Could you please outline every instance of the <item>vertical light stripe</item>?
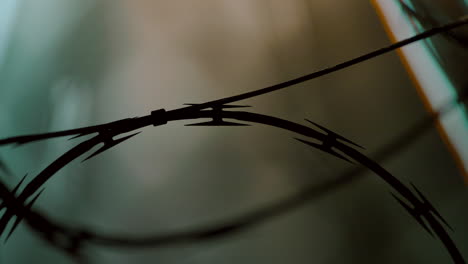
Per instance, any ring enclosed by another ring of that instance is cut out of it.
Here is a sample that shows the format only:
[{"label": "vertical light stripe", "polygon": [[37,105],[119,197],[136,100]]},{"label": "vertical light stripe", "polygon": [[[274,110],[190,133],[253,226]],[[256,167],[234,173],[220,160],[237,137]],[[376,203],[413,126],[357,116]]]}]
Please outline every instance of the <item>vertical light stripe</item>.
[{"label": "vertical light stripe", "polygon": [[[441,67],[430,52],[429,48],[422,42],[418,42],[402,48],[399,53],[418,89],[429,111],[436,111],[443,105],[450,101],[454,101],[456,97],[456,90]],[[466,180],[468,180],[468,123],[464,106],[459,106],[439,120],[438,125],[440,134],[454,156]],[[377,8],[392,40],[397,41],[413,36],[417,33],[413,27],[410,20],[403,11],[397,0],[373,0],[374,4]]]}]

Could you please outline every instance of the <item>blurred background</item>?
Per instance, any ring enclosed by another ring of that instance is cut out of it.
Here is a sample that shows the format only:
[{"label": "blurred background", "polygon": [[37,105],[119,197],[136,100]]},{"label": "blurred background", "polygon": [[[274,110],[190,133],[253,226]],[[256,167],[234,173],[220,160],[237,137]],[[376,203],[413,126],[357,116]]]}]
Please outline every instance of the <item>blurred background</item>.
[{"label": "blurred background", "polygon": [[[68,129],[150,114],[150,110],[179,108],[183,103],[199,103],[267,86],[338,63],[390,43],[375,9],[369,1],[355,0],[183,1],[117,0],[1,0],[0,8],[0,137]],[[85,163],[74,162],[61,171],[46,184],[46,190],[35,206],[60,222],[110,233],[121,233],[135,236],[183,230],[218,223],[284,198],[305,186],[338,177],[353,167],[324,153],[320,153],[294,141],[292,134],[266,127],[184,127],[185,122],[174,122],[162,127],[144,129],[143,133]],[[284,215],[244,232],[204,243],[148,249],[121,249],[90,247],[86,251],[94,263],[449,263],[450,258],[439,241],[432,239],[389,194],[389,187],[374,174],[367,172],[362,178]],[[429,114],[395,52],[316,80],[241,103],[255,106],[249,110],[300,122],[306,117],[366,147],[365,154],[371,155]],[[451,235],[464,256],[468,258],[468,196],[463,175],[434,127],[403,150],[380,164],[404,182],[413,181],[455,229]],[[68,141],[62,138],[16,147],[1,147],[0,156],[14,176],[1,175],[12,187],[28,172],[30,179],[80,140]],[[43,242],[23,223],[8,242],[0,247],[0,263],[71,263],[70,259]],[[440,25],[467,13],[464,1],[413,1]],[[439,57],[449,50],[456,63],[447,74],[459,87],[466,84],[466,49],[458,47],[454,56],[453,42],[439,39]],[[434,7],[435,2],[454,4],[446,10]]]}]

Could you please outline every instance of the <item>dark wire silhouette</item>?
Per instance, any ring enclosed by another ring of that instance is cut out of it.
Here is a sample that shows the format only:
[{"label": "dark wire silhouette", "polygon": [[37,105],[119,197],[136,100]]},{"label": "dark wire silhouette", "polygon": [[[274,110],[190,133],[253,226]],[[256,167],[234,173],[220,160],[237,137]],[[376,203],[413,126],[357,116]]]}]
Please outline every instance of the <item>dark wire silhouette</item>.
[{"label": "dark wire silhouette", "polygon": [[[55,137],[70,136],[74,139],[97,133],[97,135],[78,144],[58,158],[32,179],[18,195],[15,194],[25,178],[11,191],[0,181],[0,196],[3,202],[0,209],[7,209],[0,219],[0,233],[4,233],[9,222],[16,217],[12,227],[7,235],[7,240],[22,220],[50,244],[66,252],[79,262],[86,262],[82,250],[86,243],[120,247],[138,247],[157,246],[178,243],[197,242],[230,234],[260,223],[309,201],[357,178],[362,170],[369,169],[384,180],[393,190],[392,195],[415,219],[430,234],[439,238],[449,253],[454,263],[465,263],[461,254],[445,229],[450,227],[446,221],[421,192],[411,183],[412,189],[406,186],[377,163],[402,149],[423,132],[432,127],[432,122],[448,112],[456,105],[466,99],[466,92],[454,102],[450,102],[438,112],[411,129],[377,154],[375,161],[357,150],[360,146],[330,130],[309,120],[317,129],[275,117],[244,111],[228,111],[224,109],[245,107],[227,104],[268,93],[332,73],[378,56],[422,39],[468,24],[468,15],[454,22],[431,29],[415,36],[331,67],[288,81],[261,89],[225,98],[168,111],[159,109],[146,116],[126,119],[100,125],[49,133],[13,137],[0,140],[0,145],[15,144],[19,145]],[[282,201],[246,214],[216,226],[186,231],[139,238],[133,238],[128,235],[109,235],[87,230],[67,227],[49,219],[41,212],[30,209],[43,190],[43,185],[61,169],[74,160],[80,157],[102,142],[103,146],[84,160],[85,161],[131,138],[140,132],[117,138],[117,136],[149,126],[160,126],[172,121],[200,119],[208,118],[212,121],[190,124],[197,126],[223,126],[261,124],[287,130],[303,137],[295,139],[314,148],[350,162],[356,162],[363,165],[340,177],[317,186],[311,186]],[[245,123],[233,122],[235,120]]]}]

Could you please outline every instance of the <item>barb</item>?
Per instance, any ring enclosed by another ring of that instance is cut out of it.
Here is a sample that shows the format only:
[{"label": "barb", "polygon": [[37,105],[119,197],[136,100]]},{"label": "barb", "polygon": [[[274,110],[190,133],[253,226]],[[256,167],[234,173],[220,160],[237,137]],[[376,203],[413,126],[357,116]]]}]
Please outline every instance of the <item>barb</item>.
[{"label": "barb", "polygon": [[[250,126],[247,124],[223,121],[222,113],[224,109],[245,108],[251,106],[233,105],[213,105],[209,108],[212,108],[213,112],[212,121],[199,123],[190,124],[184,125],[187,126]],[[185,104],[188,105],[199,105],[197,104]]]},{"label": "barb", "polygon": [[[25,175],[20,181],[14,188],[12,191],[13,194],[16,194],[18,190],[26,178],[27,178],[28,174],[25,174]],[[0,211],[4,209],[5,207],[6,209],[5,203],[2,201],[0,205]]]},{"label": "barb", "polygon": [[343,155],[337,152],[333,149],[338,141],[339,140],[360,148],[363,149],[365,148],[361,146],[330,130],[310,120],[306,119],[305,120],[319,128],[327,133],[327,136],[324,141],[320,144],[315,143],[297,138],[294,138],[299,141],[316,149],[318,149],[329,154],[346,161],[352,164],[354,164],[352,161]]},{"label": "barb", "polygon": [[437,216],[451,231],[455,231],[453,229],[448,223],[442,216],[431,204],[428,200],[416,186],[411,182],[410,183],[414,190],[418,193],[419,197],[423,200],[422,203],[426,208],[427,206],[427,210],[431,212]]},{"label": "barb", "polygon": [[[26,185],[21,194],[16,198],[18,203],[22,204],[36,192],[56,173],[61,169],[74,160],[93,148],[96,145],[102,142],[102,140],[99,135],[91,139],[84,141],[65,153],[47,167],[42,171]],[[8,209],[0,219],[0,234],[3,233],[14,214],[14,211]],[[2,199],[4,198],[2,195]]]},{"label": "barb", "polygon": [[110,136],[107,137],[111,139],[109,139],[104,142],[104,146],[92,154],[88,157],[83,160],[82,162],[86,161],[111,148],[133,137],[141,133],[142,132],[138,132],[115,140]]},{"label": "barb", "polygon": [[332,149],[333,145],[333,143],[328,140],[323,142],[324,143],[319,144],[304,140],[297,138],[293,138],[296,140],[310,146],[314,148],[322,151],[332,155],[338,158],[348,162],[352,164],[354,164],[352,161],[339,153]]},{"label": "barb", "polygon": [[[17,215],[16,218],[16,219],[7,236],[5,239],[5,243],[6,243],[18,226],[22,219],[23,218]],[[26,203],[25,209],[27,209],[29,211],[42,193],[43,193],[44,189],[43,189],[35,196],[34,196],[32,200],[27,204]]]}]

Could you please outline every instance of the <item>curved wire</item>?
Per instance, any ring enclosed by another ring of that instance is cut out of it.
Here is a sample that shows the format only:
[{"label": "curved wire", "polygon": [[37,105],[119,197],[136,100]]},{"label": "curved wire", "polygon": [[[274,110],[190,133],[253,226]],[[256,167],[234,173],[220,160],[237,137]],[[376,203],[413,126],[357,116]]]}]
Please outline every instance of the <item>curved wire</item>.
[{"label": "curved wire", "polygon": [[[58,239],[53,238],[60,235],[68,238],[67,244],[74,244],[75,248],[85,242],[117,247],[152,247],[162,245],[200,241],[234,233],[262,222],[272,217],[277,216],[320,196],[333,189],[356,178],[361,170],[357,169],[337,179],[315,186],[311,186],[284,200],[266,207],[245,214],[220,225],[181,232],[154,235],[142,238],[131,238],[127,235],[116,236],[98,233],[87,230],[80,230],[68,228],[57,224],[49,224],[43,219],[38,221],[38,215],[28,216],[27,210],[17,211],[17,207],[11,206],[10,215],[15,214],[19,217],[24,217],[33,228],[40,228],[43,235],[46,234],[47,240],[57,243]],[[234,111],[221,111],[221,118],[237,120],[266,125],[290,131],[322,143],[329,142],[330,135],[334,136],[333,147],[345,154],[374,172],[390,185],[400,196],[404,198],[413,206],[413,210],[417,211],[419,217],[423,217],[435,233],[441,240],[451,255],[454,263],[464,263],[463,258],[440,221],[445,222],[444,218],[437,219],[440,215],[428,202],[416,188],[415,190],[420,196],[419,198],[396,178],[374,161],[350,146],[351,143],[344,138],[336,134],[322,133],[310,127],[275,117],[248,112]],[[59,163],[67,162],[84,154],[101,141],[99,135],[91,139],[79,144],[54,162]],[[213,118],[220,113],[216,110],[202,110],[187,116],[173,116],[169,121],[190,120],[202,118]],[[37,180],[31,187],[27,187],[14,201],[16,205],[21,207],[21,198],[30,196],[42,186]],[[45,179],[42,175],[49,174],[50,178],[54,174],[52,170],[46,168],[48,173],[40,172],[41,178]],[[426,122],[425,126],[439,116],[437,115]],[[62,248],[70,248],[70,246],[58,245]],[[445,108],[443,114],[452,108]],[[58,168],[58,166],[51,163],[51,167]],[[433,232],[423,225],[429,233]],[[6,213],[1,219],[6,219]],[[388,155],[389,151],[383,151]],[[11,203],[11,197],[7,200]],[[38,222],[42,225],[33,224]],[[0,193],[3,197],[4,193]]]}]

